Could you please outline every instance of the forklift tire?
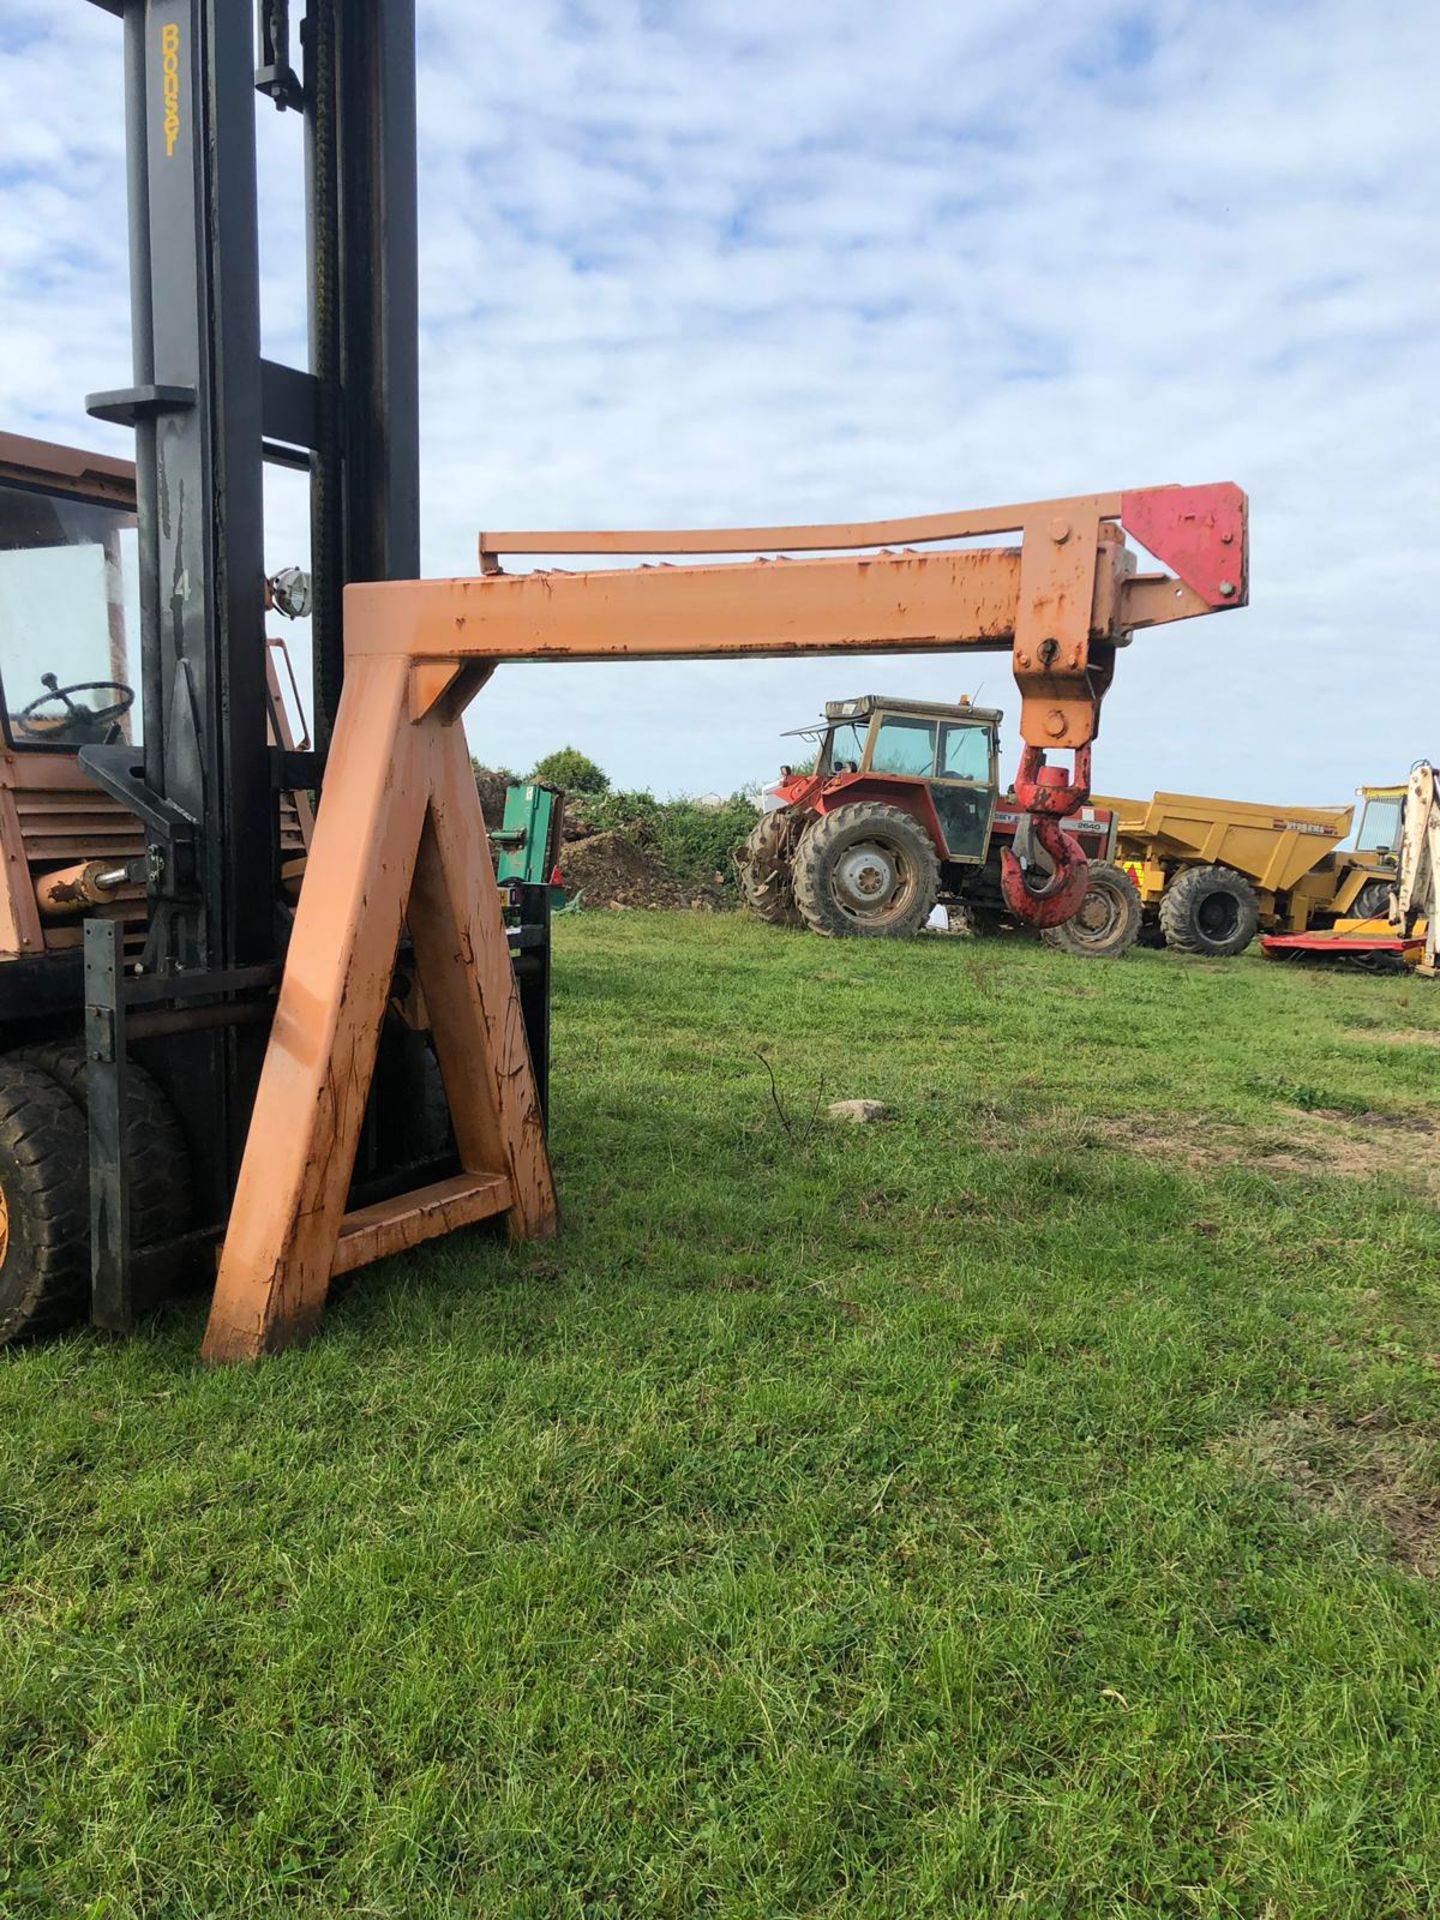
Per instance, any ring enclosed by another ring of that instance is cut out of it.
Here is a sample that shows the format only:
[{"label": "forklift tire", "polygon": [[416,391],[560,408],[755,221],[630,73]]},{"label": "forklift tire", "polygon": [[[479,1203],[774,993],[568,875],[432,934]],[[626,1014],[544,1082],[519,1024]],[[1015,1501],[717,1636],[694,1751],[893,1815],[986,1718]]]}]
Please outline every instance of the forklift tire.
[{"label": "forklift tire", "polygon": [[[181,1237],[191,1226],[191,1189],[189,1157],[184,1134],[167,1098],[151,1075],[131,1058],[126,1064],[128,1154],[130,1171],[130,1239],[135,1249],[156,1246]],[[87,1062],[83,1046],[76,1043],[43,1042],[18,1049],[6,1057],[38,1068],[55,1082],[78,1111],[83,1124],[87,1111],[86,1090]],[[81,1165],[88,1168],[88,1139],[82,1147]]]},{"label": "forklift tire", "polygon": [[83,1317],[89,1290],[88,1183],[85,1126],[72,1101],[48,1074],[11,1056],[0,1058],[0,1344],[57,1330]]},{"label": "forklift tire", "polygon": [[776,809],[761,815],[735,862],[741,894],[747,908],[759,918],[773,925],[800,927],[803,922],[793,896],[792,859],[798,821],[785,809]]},{"label": "forklift tire", "polygon": [[881,802],[855,802],[813,819],[802,835],[793,871],[795,901],[809,929],[828,937],[906,938],[919,933],[936,904],[939,880],[937,858],[928,834],[907,812]]},{"label": "forklift tire", "polygon": [[1214,865],[1190,869],[1180,874],[1166,890],[1158,913],[1168,946],[1198,956],[1218,958],[1238,955],[1250,944],[1259,927],[1258,901],[1252,886],[1242,875],[1224,866]]},{"label": "forklift tire", "polygon": [[1090,884],[1079,909],[1071,920],[1043,931],[1044,943],[1079,958],[1115,958],[1127,953],[1141,932],[1142,910],[1139,893],[1132,878],[1122,869],[1108,863],[1090,862]]}]

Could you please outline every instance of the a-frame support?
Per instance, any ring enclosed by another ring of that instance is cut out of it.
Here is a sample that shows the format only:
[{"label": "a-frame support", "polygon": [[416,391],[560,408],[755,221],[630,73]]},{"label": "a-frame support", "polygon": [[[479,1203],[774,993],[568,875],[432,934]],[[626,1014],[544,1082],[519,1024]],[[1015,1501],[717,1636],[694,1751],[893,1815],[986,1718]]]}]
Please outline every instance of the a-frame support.
[{"label": "a-frame support", "polygon": [[[540,1109],[481,810],[458,711],[443,698],[424,706],[426,670],[393,655],[349,663],[328,770],[204,1345],[207,1360],[253,1359],[313,1330],[333,1276],[471,1222],[503,1213],[516,1238],[544,1237],[556,1228],[556,1200]],[[401,934],[407,922],[451,1113],[462,1172],[451,1179],[347,1216],[345,1206]]]}]

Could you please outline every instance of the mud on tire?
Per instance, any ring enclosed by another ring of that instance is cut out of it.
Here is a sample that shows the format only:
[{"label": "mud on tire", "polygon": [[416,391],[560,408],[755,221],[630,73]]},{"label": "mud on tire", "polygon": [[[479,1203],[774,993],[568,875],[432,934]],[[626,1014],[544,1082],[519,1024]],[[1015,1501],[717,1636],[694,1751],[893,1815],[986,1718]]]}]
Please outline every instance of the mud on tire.
[{"label": "mud on tire", "polygon": [[938,863],[929,837],[911,816],[900,809],[880,802],[857,802],[813,819],[801,838],[793,869],[794,900],[808,927],[827,937],[904,938],[918,933],[934,907],[938,891]]},{"label": "mud on tire", "polygon": [[1212,865],[1183,871],[1169,886],[1160,904],[1159,919],[1168,946],[1202,957],[1231,957],[1245,950],[1256,934],[1259,919],[1258,902],[1251,884],[1240,874],[1224,866]]},{"label": "mud on tire", "polygon": [[761,815],[735,862],[741,894],[750,911],[771,924],[789,926],[804,924],[795,903],[792,882],[792,860],[803,822],[785,809],[776,809]]},{"label": "mud on tire", "polygon": [[1110,863],[1090,862],[1090,885],[1078,911],[1071,920],[1044,930],[1042,937],[1046,944],[1077,957],[1114,958],[1125,954],[1139,937],[1142,921],[1142,907],[1138,889],[1128,873]]}]

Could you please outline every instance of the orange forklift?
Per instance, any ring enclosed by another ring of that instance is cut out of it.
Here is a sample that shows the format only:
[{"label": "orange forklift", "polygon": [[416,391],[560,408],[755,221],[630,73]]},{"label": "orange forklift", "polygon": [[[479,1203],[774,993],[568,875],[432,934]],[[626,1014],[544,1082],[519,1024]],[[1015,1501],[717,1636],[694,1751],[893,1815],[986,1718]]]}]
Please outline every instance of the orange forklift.
[{"label": "orange forklift", "polygon": [[[289,10],[202,0],[103,0],[123,49],[131,251],[133,384],[90,400],[93,416],[134,429],[134,462],[0,433],[0,852],[0,1342],[83,1318],[118,1330],[189,1274],[212,1275],[247,1128],[343,675],[339,600],[347,580],[413,574],[418,561],[413,14],[407,5],[312,5],[301,75],[292,64]],[[457,1159],[433,1048],[401,951],[353,1183],[357,1204],[454,1170]],[[255,157],[257,92],[306,122],[310,371],[284,367],[260,355]],[[548,1043],[548,888],[508,887],[509,942],[530,1052],[544,1093]],[[311,573],[268,580],[262,542],[263,472],[272,464],[310,475]],[[299,584],[313,604],[315,742],[300,733],[300,700],[282,643],[266,639],[266,612]]]},{"label": "orange forklift", "polygon": [[[1246,604],[1246,500],[1235,485],[1133,489],[866,525],[482,535],[474,576],[418,581],[414,0],[305,0],[268,0],[257,10],[230,0],[89,0],[119,17],[124,49],[134,366],[129,386],[91,397],[91,414],[134,431],[134,515],[99,462],[69,496],[34,509],[91,530],[32,543],[4,615],[6,824],[15,941],[0,1074],[0,1338],[80,1316],[124,1330],[144,1301],[194,1263],[216,1276],[204,1354],[214,1362],[257,1358],[314,1329],[334,1276],[485,1219],[523,1239],[555,1232],[559,1214],[547,1143],[548,894],[517,900],[495,878],[462,723],[499,663],[987,649],[1009,653],[1021,698],[1016,834],[1001,858],[1004,897],[1042,924],[1087,885],[1086,856],[1062,825],[1088,800],[1091,747],[1118,652],[1137,631]],[[260,353],[255,128],[257,94],[305,123],[309,348],[306,370]],[[267,671],[263,474],[271,463],[307,474],[310,500],[314,746],[278,737]],[[90,653],[72,646],[56,550],[69,548],[75,591],[91,578]],[[691,564],[507,571],[512,556],[684,557]],[[319,796],[297,900],[285,795]],[[1127,534],[1165,569],[1143,574]]]}]

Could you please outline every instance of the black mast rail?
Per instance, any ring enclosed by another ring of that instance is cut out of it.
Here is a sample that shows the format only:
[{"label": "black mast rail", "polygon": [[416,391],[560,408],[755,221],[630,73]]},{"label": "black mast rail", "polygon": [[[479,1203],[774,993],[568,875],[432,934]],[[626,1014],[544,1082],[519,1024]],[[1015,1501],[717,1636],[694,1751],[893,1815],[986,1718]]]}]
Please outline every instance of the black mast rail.
[{"label": "black mast rail", "polygon": [[[346,583],[419,575],[415,0],[295,0],[201,0],[89,0],[123,22],[133,345],[132,385],[89,398],[93,416],[134,428],[145,742],[80,750],[86,773],[137,817],[144,828],[148,932],[142,961],[129,963],[115,921],[87,921],[84,954],[92,1206],[92,1311],[103,1324],[124,1328],[133,1318],[126,1156],[127,1025],[179,1115],[190,1147],[196,1218],[224,1220],[244,1144],[284,942],[277,805],[288,774],[318,788],[343,676],[341,600]],[[310,483],[315,753],[286,755],[267,740],[263,471],[266,461],[307,472]],[[304,117],[308,369],[261,357],[256,116],[263,100]],[[548,1051],[548,910],[515,938],[526,1013],[539,1066]],[[408,1075],[376,1078],[374,1140],[394,1138],[417,1096],[412,1045]],[[382,1150],[368,1177],[386,1179]]]}]

